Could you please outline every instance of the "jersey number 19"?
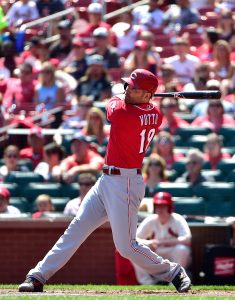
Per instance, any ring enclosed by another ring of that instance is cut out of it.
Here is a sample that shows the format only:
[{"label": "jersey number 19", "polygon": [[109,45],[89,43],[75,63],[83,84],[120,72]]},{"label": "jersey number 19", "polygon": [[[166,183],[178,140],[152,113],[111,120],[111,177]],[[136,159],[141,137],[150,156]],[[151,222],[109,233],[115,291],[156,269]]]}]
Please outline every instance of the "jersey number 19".
[{"label": "jersey number 19", "polygon": [[147,149],[152,141],[155,135],[156,130],[154,128],[148,131],[147,129],[143,129],[140,134],[141,141],[140,144],[140,148],[139,152],[140,154],[147,151]]}]

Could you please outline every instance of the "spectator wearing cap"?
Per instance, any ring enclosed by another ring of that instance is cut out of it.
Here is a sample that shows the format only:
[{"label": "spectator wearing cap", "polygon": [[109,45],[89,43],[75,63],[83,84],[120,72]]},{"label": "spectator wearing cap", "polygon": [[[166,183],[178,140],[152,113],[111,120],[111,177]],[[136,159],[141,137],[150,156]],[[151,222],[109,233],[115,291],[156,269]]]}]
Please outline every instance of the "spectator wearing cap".
[{"label": "spectator wearing cap", "polygon": [[87,173],[83,173],[78,176],[79,192],[79,196],[69,201],[66,205],[63,213],[68,216],[76,216],[76,215],[81,204],[84,198],[93,185],[96,183],[96,177],[93,173],[85,172]]},{"label": "spectator wearing cap", "polygon": [[89,56],[87,59],[88,68],[86,72],[84,77],[82,77],[78,83],[75,93],[78,98],[82,96],[87,96],[92,97],[93,101],[102,101],[110,97],[111,97],[111,85],[110,81],[111,81],[107,73],[107,71],[104,65],[104,63],[103,56],[96,54]]},{"label": "spectator wearing cap", "polygon": [[20,59],[24,62],[30,63],[33,67],[35,63],[36,64],[39,57],[39,48],[40,48],[42,44],[42,40],[41,38],[37,36],[33,36],[27,43],[24,48],[24,50],[20,55]]},{"label": "spectator wearing cap", "polygon": [[15,145],[8,145],[4,150],[3,155],[3,159],[4,163],[0,168],[0,177],[2,181],[4,181],[6,176],[11,175],[9,174],[13,171],[18,171],[23,172],[28,171],[30,170],[26,167],[28,166],[20,165],[18,164],[20,156],[19,155],[19,148]]},{"label": "spectator wearing cap", "polygon": [[25,110],[26,112],[34,110],[34,98],[35,90],[37,82],[34,78],[33,73],[32,65],[28,63],[21,63],[15,71],[19,78],[13,77],[9,78],[6,86],[6,90],[3,96],[3,104],[6,109],[11,110],[14,114],[21,110]]},{"label": "spectator wearing cap", "polygon": [[164,1],[160,0],[149,0],[148,4],[144,5],[136,6],[138,7],[134,8],[132,12],[134,24],[140,24],[143,30],[144,29],[145,30],[158,28],[162,25],[164,13],[161,7]]},{"label": "spectator wearing cap", "polygon": [[60,64],[60,68],[62,67],[64,71],[72,76],[77,80],[78,80],[83,76],[84,76],[87,69],[86,51],[84,43],[78,38],[74,38],[72,41],[72,49],[69,55],[68,55],[67,59],[64,60],[62,64]]},{"label": "spectator wearing cap", "polygon": [[53,14],[64,10],[65,9],[65,5],[64,5],[63,1],[59,0],[36,0],[36,3],[38,11],[40,15],[40,17],[45,17]]},{"label": "spectator wearing cap", "polygon": [[5,187],[1,186],[0,189],[0,215],[2,214],[6,214],[19,215],[21,214],[20,210],[14,206],[10,205],[9,204],[10,197],[10,193],[8,189]]},{"label": "spectator wearing cap", "polygon": [[155,74],[156,74],[156,61],[153,56],[149,54],[149,49],[148,44],[146,41],[142,40],[137,40],[134,45],[134,48],[130,53],[124,63],[124,74],[129,75],[133,70],[138,69],[140,68],[145,69]]},{"label": "spectator wearing cap", "polygon": [[110,31],[106,28],[102,27],[98,27],[93,31],[93,35],[95,38],[95,47],[91,50],[91,54],[90,52],[89,55],[93,55],[95,54],[102,55],[104,60],[104,65],[107,69],[120,68],[120,57],[118,53],[116,48],[111,45],[110,40]]},{"label": "spectator wearing cap", "polygon": [[[158,192],[153,197],[153,214],[150,215],[143,220],[138,227],[137,232],[137,241],[151,248],[151,250],[155,252],[162,257],[180,264],[182,266],[187,270],[191,262],[191,238],[192,238],[190,229],[184,217],[174,211],[174,203],[172,197],[172,195],[166,192]],[[155,278],[147,273],[140,267],[134,264],[137,279],[140,284],[154,284],[158,283],[158,278]]]},{"label": "spectator wearing cap", "polygon": [[15,27],[20,25],[23,23],[31,21],[36,19],[39,18],[39,15],[37,7],[35,1],[29,0],[19,0],[12,4],[12,5],[7,12],[6,17],[9,26]]},{"label": "spectator wearing cap", "polygon": [[32,163],[33,169],[42,161],[43,161],[44,145],[44,137],[42,133],[42,128],[40,127],[35,126],[31,128],[30,127],[29,134],[27,139],[28,145],[29,147],[24,148],[20,150],[20,157],[30,159]]},{"label": "spectator wearing cap", "polygon": [[50,57],[58,59],[60,62],[64,60],[69,54],[72,48],[72,39],[71,30],[72,24],[70,20],[66,19],[67,20],[63,20],[58,23],[57,27],[59,35],[59,39],[52,44],[49,49],[50,51]]},{"label": "spectator wearing cap", "polygon": [[86,48],[90,48],[91,49],[95,47],[95,38],[93,35],[94,30],[99,27],[103,27],[110,30],[111,26],[107,23],[103,21],[102,20],[103,12],[103,8],[102,4],[98,3],[90,3],[87,9],[88,17],[88,25],[85,31],[77,35],[81,40],[84,44]]},{"label": "spectator wearing cap", "polygon": [[34,99],[36,108],[39,106],[43,105],[43,107],[47,110],[49,110],[56,107],[64,104],[65,102],[65,94],[63,86],[56,79],[54,66],[49,62],[45,62],[42,64],[42,68],[39,75],[39,81],[37,86],[36,87]]},{"label": "spectator wearing cap", "polygon": [[164,63],[171,64],[174,69],[179,82],[183,85],[184,85],[189,82],[191,82],[194,76],[196,67],[200,62],[199,58],[189,53],[190,52],[189,47],[189,43],[187,39],[183,37],[177,37],[173,43],[174,51],[175,51],[175,55],[167,58],[165,58]]},{"label": "spectator wearing cap", "polygon": [[59,166],[59,170],[57,169],[55,175],[54,173],[54,178],[58,181],[68,183],[75,182],[78,174],[86,172],[97,172],[101,171],[104,163],[104,159],[91,147],[90,143],[91,139],[83,134],[77,131],[74,135],[71,141],[71,148],[72,154],[64,159]]}]

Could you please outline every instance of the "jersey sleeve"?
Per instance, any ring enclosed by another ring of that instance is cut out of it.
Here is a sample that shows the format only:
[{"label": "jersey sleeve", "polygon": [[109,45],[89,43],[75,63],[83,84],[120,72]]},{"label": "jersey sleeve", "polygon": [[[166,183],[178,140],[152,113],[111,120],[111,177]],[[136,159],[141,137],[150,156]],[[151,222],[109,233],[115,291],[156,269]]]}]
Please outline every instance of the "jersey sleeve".
[{"label": "jersey sleeve", "polygon": [[125,102],[120,98],[116,96],[114,97],[113,97],[107,102],[106,107],[106,117],[109,122],[113,121],[112,120],[112,117],[115,112],[120,109],[124,107],[125,106]]}]

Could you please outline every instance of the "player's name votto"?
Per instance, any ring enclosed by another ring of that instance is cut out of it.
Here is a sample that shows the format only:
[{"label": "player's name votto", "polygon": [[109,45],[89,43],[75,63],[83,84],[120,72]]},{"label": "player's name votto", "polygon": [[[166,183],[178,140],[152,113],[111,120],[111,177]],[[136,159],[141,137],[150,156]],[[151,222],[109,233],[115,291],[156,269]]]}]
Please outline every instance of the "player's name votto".
[{"label": "player's name votto", "polygon": [[148,125],[155,125],[157,124],[159,115],[157,114],[144,114],[139,116],[141,122],[141,126]]}]

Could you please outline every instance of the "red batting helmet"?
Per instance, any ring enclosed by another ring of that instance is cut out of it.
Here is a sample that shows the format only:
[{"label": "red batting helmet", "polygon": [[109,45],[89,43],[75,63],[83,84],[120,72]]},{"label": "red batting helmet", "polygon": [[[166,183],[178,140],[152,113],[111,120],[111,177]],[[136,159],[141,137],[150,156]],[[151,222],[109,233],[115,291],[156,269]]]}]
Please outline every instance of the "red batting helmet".
[{"label": "red batting helmet", "polygon": [[158,86],[158,80],[156,76],[152,73],[151,72],[144,69],[135,69],[128,78],[122,78],[123,81],[132,87],[138,89],[146,90],[146,91],[152,93],[150,94],[154,94]]},{"label": "red batting helmet", "polygon": [[168,205],[169,207],[169,213],[172,213],[173,209],[173,202],[171,194],[170,194],[167,192],[159,192],[154,195],[153,200],[154,205]]}]

